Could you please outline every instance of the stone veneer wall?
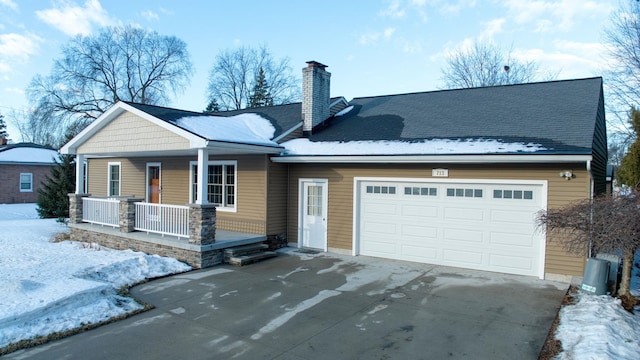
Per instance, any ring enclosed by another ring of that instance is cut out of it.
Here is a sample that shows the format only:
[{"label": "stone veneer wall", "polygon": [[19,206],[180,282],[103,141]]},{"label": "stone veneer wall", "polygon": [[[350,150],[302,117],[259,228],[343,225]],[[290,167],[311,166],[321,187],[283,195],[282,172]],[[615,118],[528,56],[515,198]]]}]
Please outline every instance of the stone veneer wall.
[{"label": "stone veneer wall", "polygon": [[87,230],[70,225],[72,239],[79,241],[94,243],[107,247],[120,250],[130,249],[147,253],[176,258],[178,260],[186,263],[195,268],[204,268],[222,264],[224,256],[224,250],[220,249],[200,252],[194,250],[184,249],[169,245],[153,243],[135,239],[120,236],[105,232],[99,232],[95,229]]}]

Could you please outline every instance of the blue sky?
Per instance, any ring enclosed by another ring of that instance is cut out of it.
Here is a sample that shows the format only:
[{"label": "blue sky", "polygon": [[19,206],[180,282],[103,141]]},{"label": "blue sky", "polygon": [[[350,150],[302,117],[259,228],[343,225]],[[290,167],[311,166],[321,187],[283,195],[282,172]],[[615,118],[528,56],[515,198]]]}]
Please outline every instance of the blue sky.
[{"label": "blue sky", "polygon": [[[560,79],[600,76],[607,63],[604,55],[603,32],[611,13],[619,7],[619,1],[579,0],[539,1],[515,0],[476,1],[472,0],[326,0],[313,2],[293,0],[250,1],[164,0],[143,1],[121,0],[0,0],[0,113],[6,115],[13,109],[24,109],[27,105],[24,91],[34,74],[48,74],[54,59],[60,57],[60,48],[74,35],[95,33],[103,26],[133,24],[167,35],[174,35],[186,42],[195,70],[191,83],[183,93],[176,95],[169,106],[200,112],[205,106],[208,74],[214,59],[221,49],[266,44],[276,58],[288,57],[295,75],[299,76],[307,60],[315,60],[326,64],[331,74],[331,95],[347,98],[435,90],[443,86],[441,73],[447,54],[476,40],[491,41],[505,48],[512,48],[515,58],[539,62],[542,71],[557,72]],[[9,136],[19,140],[19,135],[9,122]]]}]

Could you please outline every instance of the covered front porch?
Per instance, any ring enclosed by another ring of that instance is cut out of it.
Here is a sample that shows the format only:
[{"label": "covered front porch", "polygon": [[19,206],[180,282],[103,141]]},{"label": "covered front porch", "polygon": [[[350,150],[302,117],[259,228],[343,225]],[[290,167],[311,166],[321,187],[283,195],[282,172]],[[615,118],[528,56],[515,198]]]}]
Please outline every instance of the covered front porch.
[{"label": "covered front porch", "polygon": [[195,268],[202,268],[224,263],[224,250],[254,244],[264,243],[268,237],[264,235],[222,230],[216,229],[215,205],[192,204],[185,206],[145,203],[143,199],[131,197],[92,197],[88,194],[69,194],[70,202],[70,220],[69,225],[74,239],[89,242],[116,249],[127,249],[176,258],[187,263]]}]

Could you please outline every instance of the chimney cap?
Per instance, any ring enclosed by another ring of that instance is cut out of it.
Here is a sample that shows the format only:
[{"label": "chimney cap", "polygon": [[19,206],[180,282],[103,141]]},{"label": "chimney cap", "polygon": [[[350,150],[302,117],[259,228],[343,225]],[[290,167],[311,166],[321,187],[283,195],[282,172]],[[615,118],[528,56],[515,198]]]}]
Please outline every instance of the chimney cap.
[{"label": "chimney cap", "polygon": [[311,60],[313,61],[311,61],[307,61],[308,67],[318,67],[322,69],[326,68],[328,66],[316,61]]}]

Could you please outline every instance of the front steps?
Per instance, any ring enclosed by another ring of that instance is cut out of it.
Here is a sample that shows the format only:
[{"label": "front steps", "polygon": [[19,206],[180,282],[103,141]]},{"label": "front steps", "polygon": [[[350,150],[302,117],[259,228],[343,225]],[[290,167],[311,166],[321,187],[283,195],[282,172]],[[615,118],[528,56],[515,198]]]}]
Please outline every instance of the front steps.
[{"label": "front steps", "polygon": [[224,250],[224,262],[232,265],[241,266],[277,256],[277,253],[271,251],[267,251],[268,245],[260,243],[253,244],[228,248]]}]

